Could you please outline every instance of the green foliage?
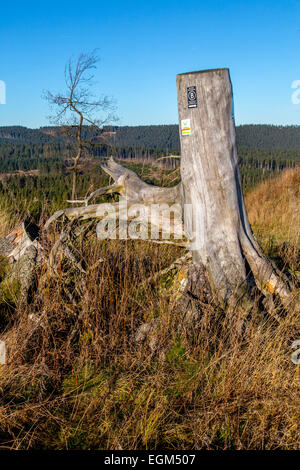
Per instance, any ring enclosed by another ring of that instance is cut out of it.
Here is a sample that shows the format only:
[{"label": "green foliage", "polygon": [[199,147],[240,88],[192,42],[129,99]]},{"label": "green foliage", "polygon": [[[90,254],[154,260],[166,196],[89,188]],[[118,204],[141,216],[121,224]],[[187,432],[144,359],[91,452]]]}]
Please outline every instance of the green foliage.
[{"label": "green foliage", "polygon": [[[172,125],[123,126],[107,126],[103,128],[103,136],[109,145],[119,147],[155,149],[179,150],[179,132],[178,125],[174,124]],[[237,140],[238,146],[266,149],[300,150],[300,126],[249,125],[241,125],[236,127]],[[61,143],[64,139],[61,134],[61,129],[58,127],[43,127],[39,129],[31,129],[19,126],[7,126],[5,127],[0,127],[0,142],[12,144],[12,142],[22,144],[31,143],[38,144]],[[85,126],[85,138],[91,138],[91,130]]]}]

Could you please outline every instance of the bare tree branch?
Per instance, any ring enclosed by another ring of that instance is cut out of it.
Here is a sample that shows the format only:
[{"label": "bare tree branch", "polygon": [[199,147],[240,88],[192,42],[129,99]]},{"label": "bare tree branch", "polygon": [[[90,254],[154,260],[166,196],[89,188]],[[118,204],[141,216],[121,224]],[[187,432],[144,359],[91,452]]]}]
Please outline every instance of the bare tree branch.
[{"label": "bare tree branch", "polygon": [[[94,71],[99,60],[95,51],[89,54],[80,54],[75,64],[71,58],[66,65],[64,74],[65,78],[66,90],[63,94],[59,93],[55,94],[49,91],[44,92],[43,96],[51,107],[55,109],[55,113],[51,120],[56,124],[61,126],[68,136],[75,140],[77,151],[73,158],[73,164],[72,200],[76,201],[76,193],[78,170],[78,165],[83,156],[85,151],[105,141],[102,131],[103,125],[116,121],[117,119],[113,112],[115,108],[114,101],[107,96],[95,98],[90,89],[94,84]],[[86,125],[93,137],[85,139],[83,133]],[[105,112],[105,116],[99,117],[98,115],[100,111]]]}]

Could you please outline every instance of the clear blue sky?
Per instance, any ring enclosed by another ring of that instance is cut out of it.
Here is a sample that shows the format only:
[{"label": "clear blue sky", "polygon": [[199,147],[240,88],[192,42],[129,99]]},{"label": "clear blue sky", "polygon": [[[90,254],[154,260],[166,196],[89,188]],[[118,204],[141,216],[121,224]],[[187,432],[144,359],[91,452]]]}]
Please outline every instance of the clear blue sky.
[{"label": "clear blue sky", "polygon": [[97,70],[97,92],[114,96],[118,104],[119,125],[177,123],[176,74],[205,68],[229,67],[234,89],[236,123],[300,124],[300,105],[291,104],[292,82],[300,79],[300,0],[283,0],[219,1],[215,0],[163,1],[118,1],[31,1],[0,2],[0,80],[6,81],[7,93],[7,105],[0,105],[0,125],[21,125],[36,127],[48,124],[47,116],[49,112],[47,105],[41,98],[42,90],[62,91],[64,87],[64,65],[69,57],[98,48],[101,61]]}]

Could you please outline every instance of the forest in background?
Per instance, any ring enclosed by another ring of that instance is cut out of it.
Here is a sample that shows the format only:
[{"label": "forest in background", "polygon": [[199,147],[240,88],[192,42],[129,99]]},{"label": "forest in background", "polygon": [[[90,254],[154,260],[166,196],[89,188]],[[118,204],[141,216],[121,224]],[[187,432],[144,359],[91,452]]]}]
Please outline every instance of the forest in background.
[{"label": "forest in background", "polygon": [[[117,146],[127,146],[151,148],[175,150],[179,150],[179,136],[178,125],[174,124],[170,125],[123,126],[105,126],[102,132],[112,134],[114,142]],[[256,148],[292,150],[300,150],[300,126],[250,125],[244,125],[236,126],[237,142],[239,146]],[[59,127],[42,127],[38,129],[32,129],[20,126],[5,126],[0,128],[0,143],[6,142],[27,143],[44,143],[55,142],[63,140]]]},{"label": "forest in background", "polygon": [[[66,200],[70,198],[72,157],[75,153],[73,141],[62,134],[62,129],[58,127],[43,127],[39,129],[31,129],[19,126],[0,127],[0,206],[18,213],[28,212],[35,217],[39,215],[43,204],[51,203],[51,211],[64,207]],[[157,184],[168,186],[177,184],[179,180],[179,170],[173,175],[174,170],[179,166],[180,160],[173,158],[158,160],[162,157],[180,154],[178,125],[150,125],[148,126],[107,126],[102,129],[102,143],[92,148],[82,161],[79,170],[80,176],[77,194],[82,196],[105,183],[100,167],[101,162],[110,155],[128,162],[124,164],[135,164],[134,169],[140,174],[146,171],[142,161],[151,164],[153,174],[159,168],[164,170],[160,173],[162,179]],[[236,128],[238,148],[239,164],[243,187],[245,193],[262,181],[279,174],[282,170],[296,167],[300,162],[300,126],[243,125]],[[85,133],[87,138],[91,138],[91,130],[87,127]]]}]

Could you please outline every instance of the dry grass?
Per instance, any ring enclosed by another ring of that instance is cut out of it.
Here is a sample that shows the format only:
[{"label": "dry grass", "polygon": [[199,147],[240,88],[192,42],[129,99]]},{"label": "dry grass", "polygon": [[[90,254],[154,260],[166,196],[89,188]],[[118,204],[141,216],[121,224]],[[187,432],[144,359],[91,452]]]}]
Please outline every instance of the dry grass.
[{"label": "dry grass", "polygon": [[[6,331],[10,363],[0,368],[0,448],[24,449],[299,449],[300,430],[299,367],[291,362],[291,342],[300,338],[300,314],[290,310],[278,323],[255,303],[247,318],[245,335],[237,335],[238,317],[233,318],[213,305],[203,303],[201,316],[193,322],[183,321],[185,312],[175,307],[174,292],[176,273],[150,282],[151,277],[181,255],[182,251],[174,246],[158,246],[143,242],[96,242],[92,236],[87,242],[79,241],[78,251],[85,258],[88,269],[86,276],[80,275],[62,259],[56,276],[47,275],[43,282],[40,274],[37,289],[31,302],[17,304],[15,315]],[[293,267],[299,269],[299,243],[296,225],[300,222],[290,217],[296,212],[290,205],[299,195],[300,174],[297,170],[271,182],[265,183],[247,196],[247,206],[258,237],[264,244],[269,230],[273,238],[273,251],[277,246],[276,256],[290,267],[290,251],[282,249],[282,243],[287,240],[293,248]],[[134,342],[134,334],[139,325],[152,320],[156,326],[148,339],[139,343]],[[294,196],[288,197],[289,188]]]},{"label": "dry grass", "polygon": [[8,213],[5,211],[1,211],[0,214],[0,238],[5,236],[12,228],[13,226],[13,222],[11,217],[9,217]]},{"label": "dry grass", "polygon": [[288,243],[300,248],[300,167],[292,170],[287,170],[280,176],[262,183],[246,196],[246,204],[250,222],[257,237],[265,249],[272,247],[276,248],[283,243]]}]

